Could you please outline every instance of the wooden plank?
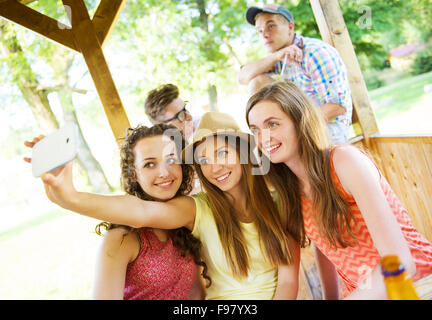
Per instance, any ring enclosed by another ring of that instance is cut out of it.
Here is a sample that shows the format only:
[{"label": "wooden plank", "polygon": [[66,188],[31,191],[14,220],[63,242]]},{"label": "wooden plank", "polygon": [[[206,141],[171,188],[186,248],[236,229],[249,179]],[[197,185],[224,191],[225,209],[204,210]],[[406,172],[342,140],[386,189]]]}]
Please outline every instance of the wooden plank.
[{"label": "wooden plank", "polygon": [[97,36],[102,47],[109,35],[112,31],[123,7],[127,0],[101,0],[95,13],[92,20]]},{"label": "wooden plank", "polygon": [[14,0],[0,0],[0,15],[9,20],[35,32],[72,50],[80,52],[74,41],[72,33],[69,27],[24,5]]},{"label": "wooden plank", "polygon": [[21,3],[23,4],[27,4],[37,1],[35,0],[17,0]]},{"label": "wooden plank", "polygon": [[[311,1],[312,9],[318,18],[317,21],[321,24],[320,29],[325,29],[324,22],[326,24],[333,42],[334,46],[338,51],[347,68],[349,81],[352,94],[353,104],[355,109],[364,135],[366,140],[372,135],[379,132],[378,127],[373,110],[371,106],[366,85],[364,81],[360,67],[356,57],[354,49],[337,0],[320,0],[321,10],[319,10],[317,1]],[[324,20],[320,17],[322,13]]]},{"label": "wooden plank", "polygon": [[110,125],[112,131],[118,144],[120,144],[124,136],[126,130],[130,125],[119,95],[111,75],[95,30],[83,0],[63,0],[63,4],[69,6],[72,12],[71,17],[72,31],[77,45],[80,49],[83,55],[91,75],[95,84],[96,89],[100,98]]},{"label": "wooden plank", "polygon": [[310,4],[314,14],[315,20],[317,24],[323,41],[327,42],[328,43],[333,46],[334,46],[333,40],[323,12],[321,6],[320,0],[309,0]]},{"label": "wooden plank", "polygon": [[430,137],[418,137],[416,142],[414,137],[400,138],[400,139],[387,137],[383,138],[375,137],[370,139],[374,152],[380,158],[378,165],[396,194],[408,212],[412,220],[414,226],[430,241],[432,241],[432,199],[430,195],[432,194],[432,146]]},{"label": "wooden plank", "polygon": [[[432,242],[432,199],[430,195],[432,194],[432,136],[377,136],[370,138],[368,151],[374,158],[377,165],[408,212],[412,220],[413,224],[428,240]],[[354,144],[359,147],[365,149],[364,141],[359,141]]]}]

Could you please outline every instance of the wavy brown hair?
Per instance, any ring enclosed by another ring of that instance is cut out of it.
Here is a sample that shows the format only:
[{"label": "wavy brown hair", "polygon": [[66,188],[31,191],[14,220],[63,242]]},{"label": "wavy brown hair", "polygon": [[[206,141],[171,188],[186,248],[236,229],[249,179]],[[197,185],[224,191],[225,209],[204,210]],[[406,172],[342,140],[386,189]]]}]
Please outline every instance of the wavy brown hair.
[{"label": "wavy brown hair", "polygon": [[[324,118],[312,100],[292,82],[279,81],[266,86],[261,89],[248,99],[246,111],[246,120],[249,126],[248,113],[259,101],[271,101],[277,103],[282,111],[292,120],[297,135],[299,155],[306,171],[310,185],[314,210],[317,214],[317,219],[321,234],[327,238],[332,246],[336,248],[338,245],[344,248],[353,245],[357,242],[352,230],[353,216],[348,205],[336,188],[331,177],[330,139],[329,139]],[[305,234],[302,212],[299,181],[296,175],[283,163],[271,163],[267,178],[269,182],[276,190],[280,199],[282,211],[287,213],[288,219],[288,230],[303,247],[310,243]],[[343,236],[345,230],[349,233],[349,240]]]},{"label": "wavy brown hair", "polygon": [[178,87],[173,84],[164,84],[150,91],[148,94],[144,104],[146,114],[147,114],[153,124],[158,122],[157,118],[163,113],[169,103],[170,104],[173,100],[179,97],[179,91]]},{"label": "wavy brown hair", "polygon": [[[169,136],[176,144],[177,154],[180,160],[182,150],[185,145],[185,141],[180,131],[171,125],[161,124],[157,124],[151,127],[139,126],[128,130],[121,147],[121,182],[123,190],[127,193],[143,200],[154,201],[162,201],[147,194],[141,187],[137,180],[135,166],[135,159],[134,148],[139,141],[145,138],[163,135]],[[188,255],[192,256],[196,264],[203,268],[202,276],[208,281],[207,287],[211,285],[211,280],[207,273],[207,267],[205,263],[201,258],[201,249],[202,245],[200,241],[192,235],[190,231],[185,227],[180,228],[167,231],[175,247],[179,249],[183,257]],[[182,174],[182,182],[174,197],[185,195],[189,194],[193,188],[194,176],[194,171],[192,165],[181,164]],[[136,229],[126,226],[113,224],[106,222],[102,222],[96,226],[96,233],[102,236],[101,228],[108,230],[117,227],[122,227],[135,232]],[[175,138],[181,137],[181,140]]]},{"label": "wavy brown hair", "polygon": [[[218,135],[218,138],[222,137],[228,145],[236,151],[239,158],[242,172],[241,183],[246,194],[246,199],[258,230],[261,248],[264,251],[266,259],[275,266],[282,264],[290,264],[292,260],[290,250],[290,239],[275,203],[273,199],[262,175],[253,175],[252,170],[257,162],[253,154],[250,150],[250,141],[246,142],[247,148],[242,147],[246,144],[240,142],[240,138],[236,136],[234,140],[232,137]],[[220,238],[224,249],[225,255],[234,274],[239,277],[245,277],[248,275],[249,263],[249,256],[247,248],[246,240],[243,234],[240,222],[236,217],[236,209],[233,204],[235,199],[229,199],[229,195],[211,183],[204,177],[200,165],[194,161],[194,166],[203,187],[208,195],[207,199],[214,216]]]}]

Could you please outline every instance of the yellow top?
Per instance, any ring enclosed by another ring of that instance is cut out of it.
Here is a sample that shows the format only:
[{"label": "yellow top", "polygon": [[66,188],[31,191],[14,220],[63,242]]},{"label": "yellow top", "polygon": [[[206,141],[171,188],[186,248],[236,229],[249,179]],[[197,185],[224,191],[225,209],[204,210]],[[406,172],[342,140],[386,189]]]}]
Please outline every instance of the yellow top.
[{"label": "yellow top", "polygon": [[277,267],[272,266],[265,258],[265,254],[261,250],[258,232],[254,223],[241,223],[246,241],[248,242],[248,248],[250,257],[249,264],[248,277],[235,279],[225,255],[212,212],[207,201],[207,195],[201,192],[192,196],[194,198],[196,206],[196,217],[192,233],[196,238],[200,239],[203,245],[203,258],[207,265],[208,269],[208,274],[212,280],[212,284],[207,290],[207,294],[206,299],[213,300],[245,300],[249,299],[266,300],[272,299],[277,285]]}]

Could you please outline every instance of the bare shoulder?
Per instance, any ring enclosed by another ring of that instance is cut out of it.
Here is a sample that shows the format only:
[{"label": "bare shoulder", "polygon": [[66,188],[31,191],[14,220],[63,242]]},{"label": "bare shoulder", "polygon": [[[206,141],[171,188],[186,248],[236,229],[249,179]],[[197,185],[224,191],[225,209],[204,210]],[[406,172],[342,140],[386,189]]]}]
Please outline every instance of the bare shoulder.
[{"label": "bare shoulder", "polygon": [[360,157],[365,156],[359,149],[353,146],[349,145],[342,145],[336,147],[333,152],[333,162],[335,165],[338,164],[342,164],[342,165],[347,162],[349,163],[350,162],[355,161]]},{"label": "bare shoulder", "polygon": [[117,227],[107,231],[104,236],[103,241],[101,248],[102,252],[106,255],[112,258],[116,258],[122,256],[133,258],[137,255],[137,249],[139,252],[139,240],[138,236],[135,232],[122,227]]},{"label": "bare shoulder", "polygon": [[347,189],[351,189],[353,183],[359,182],[361,180],[373,180],[378,181],[380,174],[371,159],[354,146],[345,145],[343,146],[339,146],[335,149],[332,161],[337,175],[343,186]]},{"label": "bare shoulder", "polygon": [[369,157],[357,148],[353,146],[347,145],[342,145],[344,146],[339,146],[334,150],[333,159],[332,159],[336,172],[341,171],[348,170],[352,171],[357,168],[362,167],[373,168],[376,172],[376,168],[375,166]]}]

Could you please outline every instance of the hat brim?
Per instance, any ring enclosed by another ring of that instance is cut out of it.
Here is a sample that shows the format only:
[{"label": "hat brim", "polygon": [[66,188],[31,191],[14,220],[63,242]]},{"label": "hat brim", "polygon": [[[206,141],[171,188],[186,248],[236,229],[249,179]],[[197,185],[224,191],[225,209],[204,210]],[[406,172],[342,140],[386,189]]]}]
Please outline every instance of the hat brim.
[{"label": "hat brim", "polygon": [[182,154],[183,163],[192,164],[194,161],[194,147],[199,143],[205,139],[211,136],[226,136],[226,135],[238,137],[248,142],[250,145],[251,150],[253,150],[256,146],[254,138],[252,135],[244,132],[238,131],[227,131],[225,132],[219,132],[216,134],[212,134],[202,137],[201,140],[195,142],[188,145],[183,149]]},{"label": "hat brim", "polygon": [[276,14],[280,14],[280,12],[273,10],[269,9],[265,9],[256,7],[251,7],[247,9],[246,14],[246,19],[248,22],[250,24],[254,26],[255,26],[255,19],[256,15],[263,12]]}]

